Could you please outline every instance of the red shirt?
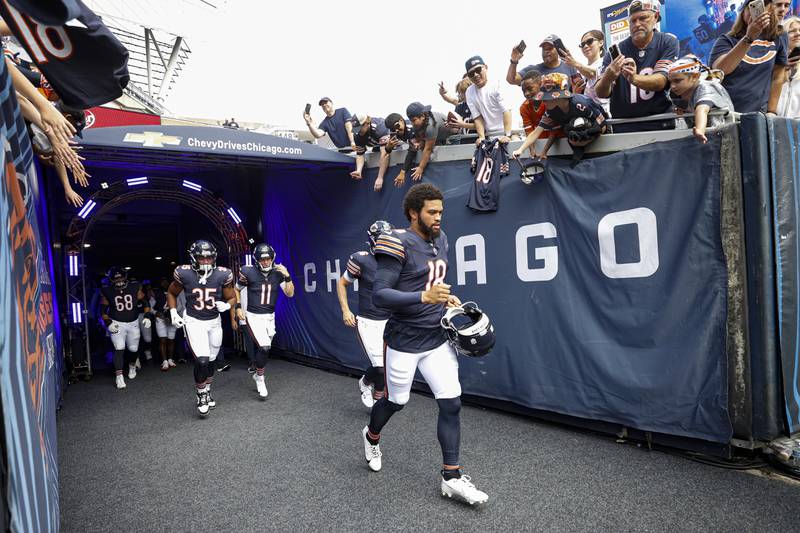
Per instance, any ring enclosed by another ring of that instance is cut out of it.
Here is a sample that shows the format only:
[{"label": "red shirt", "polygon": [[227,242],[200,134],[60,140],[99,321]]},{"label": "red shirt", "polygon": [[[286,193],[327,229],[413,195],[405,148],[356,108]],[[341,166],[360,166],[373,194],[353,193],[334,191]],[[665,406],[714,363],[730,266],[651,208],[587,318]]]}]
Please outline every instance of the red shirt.
[{"label": "red shirt", "polygon": [[[523,125],[526,135],[530,134],[538,125],[546,110],[544,105],[540,102],[526,99],[520,107],[520,114],[523,121]],[[558,130],[553,132],[549,131],[542,132],[541,138],[552,138],[550,137],[561,138],[565,136],[562,130]]]}]

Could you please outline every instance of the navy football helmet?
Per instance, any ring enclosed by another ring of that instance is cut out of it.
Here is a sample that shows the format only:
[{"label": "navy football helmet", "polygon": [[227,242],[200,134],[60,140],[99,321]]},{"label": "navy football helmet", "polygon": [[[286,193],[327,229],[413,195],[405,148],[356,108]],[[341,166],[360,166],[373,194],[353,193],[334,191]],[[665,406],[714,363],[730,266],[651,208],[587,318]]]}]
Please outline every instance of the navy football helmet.
[{"label": "navy football helmet", "polygon": [[527,185],[540,182],[544,179],[545,173],[545,169],[544,162],[539,158],[534,158],[528,160],[523,163],[518,159],[516,159],[521,168],[520,173],[520,178],[523,183]]},{"label": "navy football helmet", "polygon": [[[276,254],[274,248],[264,242],[256,246],[253,252],[253,257],[257,266],[261,272],[266,273],[272,270]],[[273,261],[269,267],[263,267],[259,262],[264,259],[272,259]]]},{"label": "navy football helmet", "polygon": [[123,289],[127,286],[128,282],[128,276],[127,271],[122,268],[118,267],[111,267],[107,272],[107,276],[110,282],[115,289]]},{"label": "navy football helmet", "polygon": [[458,354],[470,357],[482,357],[488,354],[494,346],[496,338],[493,326],[488,316],[479,308],[475,302],[465,302],[461,306],[448,308],[441,320],[441,324],[451,344]]},{"label": "navy football helmet", "polygon": [[[216,267],[217,253],[216,247],[210,242],[205,240],[197,240],[193,242],[188,251],[189,256],[192,269],[203,274],[207,274],[213,270]],[[207,257],[211,257],[213,261],[209,264],[201,265],[199,259]]]},{"label": "navy football helmet", "polygon": [[374,248],[377,239],[381,234],[388,233],[394,229],[394,226],[390,223],[386,221],[382,220],[377,220],[370,226],[367,232],[369,241],[368,242],[370,249]]}]

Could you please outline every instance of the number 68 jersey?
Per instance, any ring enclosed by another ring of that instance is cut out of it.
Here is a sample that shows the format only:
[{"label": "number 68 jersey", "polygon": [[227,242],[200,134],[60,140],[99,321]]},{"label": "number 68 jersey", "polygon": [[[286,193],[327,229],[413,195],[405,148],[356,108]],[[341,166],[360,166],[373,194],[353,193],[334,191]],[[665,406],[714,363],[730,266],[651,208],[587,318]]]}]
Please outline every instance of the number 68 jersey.
[{"label": "number 68 jersey", "polygon": [[[398,281],[393,288],[403,292],[420,292],[428,290],[432,285],[444,283],[447,270],[448,241],[445,233],[441,231],[439,236],[432,241],[427,241],[414,232],[395,228],[392,232],[379,235],[373,251],[376,256],[385,255],[400,260],[402,267]],[[416,328],[441,330],[440,322],[445,304],[433,305],[420,302],[406,306],[403,310],[393,310],[389,322]],[[391,324],[387,324],[387,331],[392,329]]]},{"label": "number 68 jersey", "polygon": [[101,293],[109,303],[108,312],[109,317],[115,321],[120,322],[132,322],[138,320],[139,311],[137,307],[140,288],[140,284],[135,282],[128,282],[126,286],[122,289],[117,289],[112,286],[105,286],[101,288]]},{"label": "number 68 jersey", "polygon": [[217,266],[207,277],[204,284],[199,283],[202,275],[192,269],[190,265],[179,265],[174,272],[174,281],[182,285],[186,298],[186,315],[201,320],[210,320],[218,317],[219,313],[215,305],[217,301],[225,301],[223,294],[223,288],[232,287],[234,279],[232,271],[224,267]]}]

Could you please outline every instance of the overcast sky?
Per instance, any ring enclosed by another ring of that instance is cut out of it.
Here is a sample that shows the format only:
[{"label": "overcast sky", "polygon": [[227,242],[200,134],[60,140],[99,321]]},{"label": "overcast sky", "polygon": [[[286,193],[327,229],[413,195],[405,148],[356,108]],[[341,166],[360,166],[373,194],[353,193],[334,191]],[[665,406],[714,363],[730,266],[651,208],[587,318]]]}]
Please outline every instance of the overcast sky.
[{"label": "overcast sky", "polygon": [[[277,3],[246,0],[225,0],[218,10],[186,9],[175,22],[161,19],[161,27],[189,27],[187,40],[193,54],[165,104],[175,115],[235,119],[303,128],[302,113],[305,103],[312,103],[312,115],[318,123],[323,116],[317,102],[321,96],[331,96],[335,106],[383,117],[394,111],[403,113],[407,104],[417,100],[444,111],[451,109],[438,95],[437,84],[441,79],[451,91],[462,75],[466,58],[480,53],[489,66],[490,80],[504,80],[511,48],[523,38],[529,46],[520,66],[542,61],[538,45],[547,34],[557,33],[576,57],[583,59],[577,44],[585,30],[600,28],[599,8],[614,4],[614,0],[581,0],[577,2],[529,2],[405,0],[401,2],[312,1],[298,0]],[[508,102],[515,111],[523,99],[518,88],[505,85]]]}]

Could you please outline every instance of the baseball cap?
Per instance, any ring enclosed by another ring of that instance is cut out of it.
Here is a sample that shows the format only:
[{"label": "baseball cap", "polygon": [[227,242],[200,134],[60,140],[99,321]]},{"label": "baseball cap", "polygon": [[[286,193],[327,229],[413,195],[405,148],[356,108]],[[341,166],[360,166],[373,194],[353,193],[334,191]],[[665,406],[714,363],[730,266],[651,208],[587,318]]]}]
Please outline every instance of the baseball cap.
[{"label": "baseball cap", "polygon": [[547,101],[562,98],[571,98],[572,94],[569,88],[569,84],[568,77],[562,73],[551,73],[542,77],[541,82],[541,88],[535,99],[541,101]]},{"label": "baseball cap", "polygon": [[658,15],[660,14],[661,6],[659,0],[634,0],[629,4],[628,11],[629,15],[639,11],[652,11]]},{"label": "baseball cap", "polygon": [[331,98],[330,98],[326,96],[324,97],[323,97],[319,100],[318,105],[323,105],[326,101],[331,102],[332,102]]},{"label": "baseball cap", "polygon": [[481,65],[485,65],[485,63],[481,56],[476,55],[468,59],[465,64],[465,71],[468,72],[476,66]]},{"label": "baseball cap", "polygon": [[544,38],[540,44],[540,47],[546,43],[550,44],[554,46],[555,46],[556,41],[560,40],[560,39],[557,35],[553,34],[551,34]]},{"label": "baseball cap", "polygon": [[353,125],[354,126],[358,127],[362,125],[367,121],[368,117],[368,115],[364,113],[355,113],[357,114],[353,114],[350,120]]},{"label": "baseball cap", "polygon": [[418,102],[413,102],[409,104],[406,110],[406,115],[409,119],[413,117],[422,115],[430,111],[431,107],[430,105],[426,106]]},{"label": "baseball cap", "polygon": [[393,131],[398,122],[403,121],[403,117],[398,113],[391,113],[386,117],[384,122],[387,129]]}]

